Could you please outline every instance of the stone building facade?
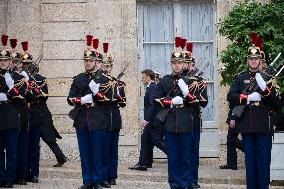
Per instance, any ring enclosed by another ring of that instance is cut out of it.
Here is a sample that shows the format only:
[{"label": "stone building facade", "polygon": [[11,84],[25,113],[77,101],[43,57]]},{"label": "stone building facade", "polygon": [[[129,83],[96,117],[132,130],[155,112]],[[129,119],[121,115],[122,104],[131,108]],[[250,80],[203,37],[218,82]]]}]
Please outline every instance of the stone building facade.
[{"label": "stone building facade", "polygon": [[[128,104],[126,108],[122,110],[123,120],[123,128],[121,132],[120,145],[120,160],[128,162],[136,161],[138,156],[140,129],[139,124],[139,120],[141,108],[141,89],[140,77],[141,67],[140,62],[141,55],[139,49],[139,14],[138,6],[144,3],[173,3],[180,2],[184,3],[191,2],[211,2],[214,12],[214,22],[212,23],[214,28],[214,47],[213,52],[217,55],[212,68],[214,71],[216,84],[214,97],[217,107],[214,111],[216,112],[217,134],[217,148],[218,154],[212,157],[223,160],[226,140],[226,128],[225,119],[227,110],[227,106],[225,96],[227,89],[219,85],[220,77],[218,70],[222,65],[218,60],[218,55],[222,49],[226,47],[229,42],[224,38],[218,35],[215,24],[227,13],[237,0],[204,0],[200,1],[194,0],[185,1],[177,0],[164,0],[160,1],[154,0],[54,0],[1,0],[0,5],[0,33],[6,33],[10,36],[15,37],[20,41],[28,40],[30,44],[29,50],[35,58],[43,53],[43,60],[40,65],[40,72],[47,77],[49,88],[49,96],[48,105],[53,115],[54,123],[56,127],[63,136],[63,140],[58,142],[71,160],[78,160],[78,152],[75,131],[72,126],[72,122],[67,115],[71,108],[66,101],[67,94],[72,81],[73,76],[83,71],[83,65],[82,56],[85,45],[85,35],[91,33],[101,41],[108,41],[110,44],[110,52],[115,59],[115,66],[114,75],[116,75],[129,63],[131,63],[123,79],[127,84],[127,96]],[[42,143],[42,159],[50,158],[54,158],[48,148]],[[204,157],[210,157],[206,153]]]}]

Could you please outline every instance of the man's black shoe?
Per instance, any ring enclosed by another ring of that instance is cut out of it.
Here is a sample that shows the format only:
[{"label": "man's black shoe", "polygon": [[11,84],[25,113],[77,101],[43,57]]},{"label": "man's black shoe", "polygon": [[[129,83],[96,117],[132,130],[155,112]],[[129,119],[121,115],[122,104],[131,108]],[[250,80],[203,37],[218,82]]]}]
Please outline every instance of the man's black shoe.
[{"label": "man's black shoe", "polygon": [[77,189],[93,189],[93,186],[90,184],[85,184],[81,186]]},{"label": "man's black shoe", "polygon": [[0,188],[4,187],[4,183],[0,182]]},{"label": "man's black shoe", "polygon": [[108,182],[110,185],[116,185],[116,179],[109,179]]},{"label": "man's black shoe", "polygon": [[101,185],[101,186],[105,188],[111,188],[111,186],[107,181],[99,184]]},{"label": "man's black shoe", "polygon": [[34,183],[39,183],[39,178],[35,176],[31,178],[31,182]]},{"label": "man's black shoe", "polygon": [[220,169],[227,169],[238,170],[237,166],[233,166],[229,165],[225,164],[227,165],[220,166]]},{"label": "man's black shoe", "polygon": [[146,165],[147,168],[152,168],[152,165]]},{"label": "man's black shoe", "polygon": [[138,164],[134,165],[133,167],[129,167],[130,170],[136,170],[143,171],[147,171],[147,166],[143,166]]},{"label": "man's black shoe", "polygon": [[18,181],[19,185],[27,185],[27,181],[24,179],[19,179],[19,183]]},{"label": "man's black shoe", "polygon": [[64,163],[65,164],[67,162],[67,158],[65,157],[64,159],[57,161],[59,162],[52,167],[62,167]]}]

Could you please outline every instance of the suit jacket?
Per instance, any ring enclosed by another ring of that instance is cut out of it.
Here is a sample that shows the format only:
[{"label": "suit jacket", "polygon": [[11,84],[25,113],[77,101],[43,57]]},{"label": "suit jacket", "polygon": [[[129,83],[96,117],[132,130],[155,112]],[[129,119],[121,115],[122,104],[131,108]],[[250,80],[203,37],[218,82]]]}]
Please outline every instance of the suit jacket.
[{"label": "suit jacket", "polygon": [[151,82],[149,86],[146,89],[145,95],[144,98],[144,120],[148,122],[150,126],[157,126],[158,123],[157,122],[156,116],[158,112],[158,110],[157,106],[154,105],[155,95],[156,90],[157,86],[158,85],[154,82]]}]

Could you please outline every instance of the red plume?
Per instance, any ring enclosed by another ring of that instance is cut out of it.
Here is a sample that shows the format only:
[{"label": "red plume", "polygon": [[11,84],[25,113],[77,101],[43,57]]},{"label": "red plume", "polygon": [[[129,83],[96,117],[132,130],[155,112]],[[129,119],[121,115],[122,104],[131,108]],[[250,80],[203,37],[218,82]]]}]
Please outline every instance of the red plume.
[{"label": "red plume", "polygon": [[186,47],[187,51],[188,51],[192,53],[193,48],[193,44],[191,42],[187,42]]},{"label": "red plume", "polygon": [[184,49],[186,45],[186,41],[188,40],[185,39],[181,39],[181,43],[180,46],[183,50]]},{"label": "red plume", "polygon": [[98,49],[99,41],[99,39],[93,39],[93,47],[94,49]]},{"label": "red plume", "polygon": [[4,34],[3,34],[1,39],[2,41],[2,45],[5,46],[7,45],[8,40],[8,36]]},{"label": "red plume", "polygon": [[23,42],[21,43],[22,45],[23,51],[28,51],[28,42]]},{"label": "red plume", "polygon": [[181,37],[175,37],[175,44],[176,48],[179,48],[181,44]]},{"label": "red plume", "polygon": [[258,34],[256,32],[252,32],[254,33],[250,33],[252,34],[250,35],[252,44],[256,45],[256,44],[258,40]]},{"label": "red plume", "polygon": [[17,45],[17,39],[10,39],[10,45],[12,49],[15,49]]},{"label": "red plume", "polygon": [[257,48],[258,46],[262,52],[263,50],[263,38],[262,37],[258,37],[258,39],[256,44]]},{"label": "red plume", "polygon": [[87,42],[87,46],[91,46],[92,44],[93,36],[91,35],[87,35],[86,38]]},{"label": "red plume", "polygon": [[103,43],[103,52],[106,53],[108,52],[108,43]]}]

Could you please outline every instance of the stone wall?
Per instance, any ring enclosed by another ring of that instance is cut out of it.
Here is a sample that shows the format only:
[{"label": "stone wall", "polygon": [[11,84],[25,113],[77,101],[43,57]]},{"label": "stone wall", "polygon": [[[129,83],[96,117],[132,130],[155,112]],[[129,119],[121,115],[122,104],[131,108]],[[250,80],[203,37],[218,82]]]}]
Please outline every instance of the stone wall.
[{"label": "stone wall", "polygon": [[[56,127],[63,136],[63,140],[59,141],[64,151],[71,160],[77,160],[79,159],[74,127],[72,127],[72,122],[67,115],[71,107],[67,104],[66,100],[73,77],[83,71],[83,64],[82,57],[85,46],[85,36],[89,33],[100,39],[100,46],[102,46],[102,42],[106,41],[110,43],[109,51],[115,59],[114,75],[117,75],[129,62],[131,63],[123,79],[128,84],[126,89],[128,102],[127,107],[122,110],[123,122],[124,127],[121,132],[120,149],[120,153],[121,159],[134,161],[137,156],[138,134],[139,84],[137,69],[138,55],[137,46],[136,1],[132,0],[125,1],[123,0],[109,1],[99,0],[94,1],[78,0],[9,0],[0,2],[0,18],[1,24],[0,31],[7,33],[11,37],[15,37],[20,41],[29,40],[30,53],[36,58],[43,53],[43,60],[40,66],[40,72],[47,77],[49,88],[49,94],[48,105],[53,115],[54,123]],[[43,160],[49,157],[54,158],[44,143],[42,143]],[[21,49],[21,45],[18,45],[18,49]]]}]

